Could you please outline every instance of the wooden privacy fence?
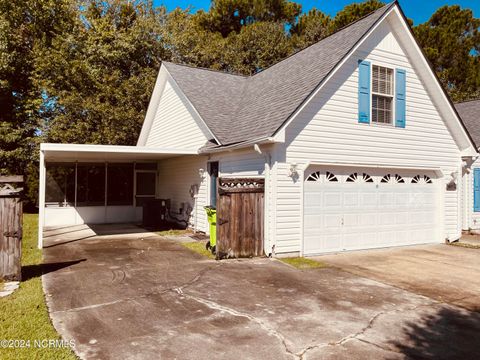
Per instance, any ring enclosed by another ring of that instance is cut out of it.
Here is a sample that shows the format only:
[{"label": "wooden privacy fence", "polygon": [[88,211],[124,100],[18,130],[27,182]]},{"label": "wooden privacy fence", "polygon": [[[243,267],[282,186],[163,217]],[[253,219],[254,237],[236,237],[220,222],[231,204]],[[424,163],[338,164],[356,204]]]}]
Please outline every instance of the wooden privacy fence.
[{"label": "wooden privacy fence", "polygon": [[23,209],[22,205],[21,192],[23,189],[18,187],[24,182],[22,176],[0,176],[0,279],[9,280],[21,280],[21,250]]},{"label": "wooden privacy fence", "polygon": [[216,248],[217,258],[232,257],[250,257],[263,255],[264,227],[264,179],[252,178],[221,178],[218,180],[217,215],[217,241]]}]

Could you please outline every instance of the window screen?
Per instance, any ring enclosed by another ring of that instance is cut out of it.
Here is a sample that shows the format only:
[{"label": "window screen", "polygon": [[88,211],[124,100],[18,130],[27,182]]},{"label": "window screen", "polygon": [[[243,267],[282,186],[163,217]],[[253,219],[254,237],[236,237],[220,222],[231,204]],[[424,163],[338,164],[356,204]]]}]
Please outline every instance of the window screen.
[{"label": "window screen", "polygon": [[375,95],[372,95],[372,121],[377,123],[392,124],[392,98]]},{"label": "window screen", "polygon": [[136,193],[138,195],[146,195],[155,196],[156,182],[156,174],[152,172],[138,172],[137,174]]},{"label": "window screen", "polygon": [[388,68],[377,66],[373,66],[372,71],[372,89],[374,93],[384,94],[389,95],[393,95],[393,70]]},{"label": "window screen", "polygon": [[103,206],[105,203],[105,164],[93,164],[95,165],[78,164],[77,173],[77,205],[82,206]]},{"label": "window screen", "polygon": [[155,198],[156,188],[156,172],[136,172],[136,206],[142,206],[145,202]]},{"label": "window screen", "polygon": [[133,164],[108,164],[107,171],[107,205],[133,205]]},{"label": "window screen", "polygon": [[392,115],[393,99],[393,70],[391,69],[374,65],[372,68],[372,122],[383,124],[391,124],[393,119]]},{"label": "window screen", "polygon": [[74,206],[75,198],[75,164],[50,164],[46,166],[46,180],[45,201],[47,206]]}]

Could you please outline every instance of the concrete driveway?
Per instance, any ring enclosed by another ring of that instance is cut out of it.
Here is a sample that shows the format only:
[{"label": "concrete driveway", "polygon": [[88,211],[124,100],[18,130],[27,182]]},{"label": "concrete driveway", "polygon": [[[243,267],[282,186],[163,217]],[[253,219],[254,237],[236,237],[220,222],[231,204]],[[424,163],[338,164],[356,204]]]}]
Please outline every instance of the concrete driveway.
[{"label": "concrete driveway", "polygon": [[476,312],[441,302],[423,295],[333,267],[301,271],[270,259],[215,261],[206,259],[184,248],[177,242],[159,237],[154,234],[127,228],[127,234],[108,235],[108,229],[92,231],[88,229],[74,230],[64,229],[65,235],[50,232],[44,252],[46,265],[43,283],[53,324],[66,340],[75,339],[77,353],[81,358],[94,359],[354,359],[452,358],[473,359],[478,357],[478,337],[480,333],[480,315]]},{"label": "concrete driveway", "polygon": [[318,257],[316,259],[338,267],[354,274],[369,278],[419,294],[429,297],[438,301],[460,306],[472,311],[480,312],[480,249],[471,249],[441,244],[436,245],[430,245],[350,252]]}]

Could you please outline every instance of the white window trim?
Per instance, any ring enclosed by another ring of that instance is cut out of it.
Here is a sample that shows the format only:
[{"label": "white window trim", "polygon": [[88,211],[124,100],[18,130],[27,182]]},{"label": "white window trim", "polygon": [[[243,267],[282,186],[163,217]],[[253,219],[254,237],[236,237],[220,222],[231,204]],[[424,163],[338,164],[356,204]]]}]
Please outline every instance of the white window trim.
[{"label": "white window trim", "polygon": [[[392,127],[396,128],[395,123],[396,104],[395,100],[396,96],[396,70],[391,66],[383,64],[376,62],[370,61],[370,111],[370,125],[386,127]],[[392,82],[392,86],[393,94],[391,95],[373,92],[373,67],[376,66],[381,67],[393,70]],[[392,104],[391,123],[379,123],[373,121],[373,97],[374,95],[386,97],[392,97]]]}]

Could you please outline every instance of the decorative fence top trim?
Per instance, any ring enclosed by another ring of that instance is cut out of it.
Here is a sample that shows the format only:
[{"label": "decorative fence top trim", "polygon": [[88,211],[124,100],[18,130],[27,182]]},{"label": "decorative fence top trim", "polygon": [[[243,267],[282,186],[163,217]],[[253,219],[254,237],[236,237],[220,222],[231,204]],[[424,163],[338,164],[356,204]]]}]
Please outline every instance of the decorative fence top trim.
[{"label": "decorative fence top trim", "polygon": [[22,191],[23,191],[23,187],[18,187],[19,183],[23,183],[23,176],[0,176],[0,196],[19,196]]},{"label": "decorative fence top trim", "polygon": [[23,176],[19,175],[16,175],[12,176],[0,176],[0,183],[23,183]]},{"label": "decorative fence top trim", "polygon": [[232,192],[263,192],[264,188],[264,179],[258,178],[219,178],[219,193]]}]

